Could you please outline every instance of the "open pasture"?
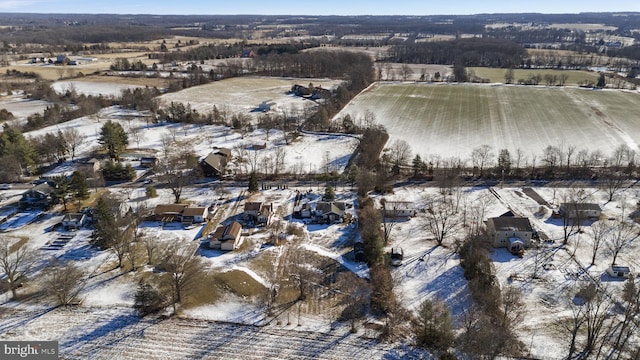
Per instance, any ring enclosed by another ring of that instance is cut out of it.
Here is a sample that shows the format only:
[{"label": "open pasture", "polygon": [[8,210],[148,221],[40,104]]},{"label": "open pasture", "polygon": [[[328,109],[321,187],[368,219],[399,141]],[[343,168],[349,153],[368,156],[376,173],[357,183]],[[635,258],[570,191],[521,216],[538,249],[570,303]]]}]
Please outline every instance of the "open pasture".
[{"label": "open pasture", "polygon": [[264,101],[276,103],[272,110],[278,111],[286,109],[290,114],[295,110],[301,111],[307,103],[315,104],[307,100],[287,94],[293,85],[298,84],[306,86],[311,82],[315,86],[320,86],[326,89],[330,89],[339,84],[339,80],[319,79],[306,79],[263,77],[237,77],[185,89],[178,92],[161,95],[158,99],[161,105],[166,106],[173,102],[189,103],[191,107],[202,113],[211,112],[214,105],[220,110],[226,110],[230,114],[241,112],[250,114]]},{"label": "open pasture", "polygon": [[640,94],[632,92],[559,87],[452,84],[378,84],[359,95],[334,118],[339,119],[348,114],[352,117],[362,116],[367,110],[373,112],[378,123],[384,125],[390,134],[390,141],[401,139],[409,142],[414,153],[423,155],[457,156],[467,159],[474,148],[484,145],[490,145],[495,153],[501,149],[507,149],[512,152],[520,148],[526,156],[534,155],[539,157],[547,146],[575,146],[577,150],[586,149],[590,151],[600,150],[609,156],[618,145],[626,144],[633,149],[637,149],[640,142],[640,130],[638,114],[640,110]]}]

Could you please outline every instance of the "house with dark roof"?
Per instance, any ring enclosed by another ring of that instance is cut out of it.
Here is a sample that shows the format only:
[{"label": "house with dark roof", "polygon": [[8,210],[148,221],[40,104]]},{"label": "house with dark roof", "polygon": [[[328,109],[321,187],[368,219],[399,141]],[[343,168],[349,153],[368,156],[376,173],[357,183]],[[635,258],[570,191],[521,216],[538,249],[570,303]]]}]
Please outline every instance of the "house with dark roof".
[{"label": "house with dark roof", "polygon": [[600,217],[602,210],[598,204],[592,203],[561,203],[559,210],[560,215],[567,218],[572,219],[586,220],[587,219],[597,219]]},{"label": "house with dark roof", "polygon": [[273,212],[273,204],[268,204],[261,202],[246,202],[244,205],[244,209],[243,216],[245,220],[254,222],[257,224],[268,224],[270,217]]},{"label": "house with dark roof", "polygon": [[329,223],[329,224],[342,222],[344,218],[346,205],[344,202],[326,202],[320,201],[316,203],[314,215],[314,221],[318,222]]},{"label": "house with dark roof", "polygon": [[21,207],[38,207],[45,208],[51,205],[53,198],[53,194],[55,190],[54,186],[47,182],[44,182],[37,185],[23,193],[21,198],[19,202]]},{"label": "house with dark roof", "polygon": [[167,222],[178,221],[181,219],[182,213],[189,204],[158,204],[154,210],[154,216],[155,220],[160,221]]},{"label": "house with dark roof", "polygon": [[210,177],[217,177],[223,174],[225,170],[226,166],[230,159],[230,151],[227,156],[226,152],[222,152],[220,150],[209,153],[210,154],[200,161],[201,168],[202,168],[205,176]]},{"label": "house with dark roof", "polygon": [[493,247],[504,247],[509,249],[513,253],[520,253],[530,246],[532,237],[534,231],[528,218],[520,217],[496,217],[487,220],[487,232],[493,240]]},{"label": "house with dark roof", "polygon": [[197,223],[204,222],[208,216],[208,207],[202,207],[186,204],[158,204],[154,210],[154,218],[158,221],[168,222],[179,221],[185,223]]},{"label": "house with dark roof", "polygon": [[217,249],[225,251],[231,251],[235,249],[240,246],[241,232],[242,227],[240,223],[236,222],[232,222],[231,224],[219,226],[214,232],[209,234],[209,247],[213,249]]}]

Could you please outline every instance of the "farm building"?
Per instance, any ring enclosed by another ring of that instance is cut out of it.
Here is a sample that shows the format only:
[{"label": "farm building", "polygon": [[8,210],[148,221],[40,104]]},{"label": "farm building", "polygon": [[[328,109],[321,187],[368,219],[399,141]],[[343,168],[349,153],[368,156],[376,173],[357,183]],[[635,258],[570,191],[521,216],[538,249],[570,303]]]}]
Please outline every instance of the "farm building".
[{"label": "farm building", "polygon": [[388,218],[402,218],[411,217],[415,216],[416,212],[413,202],[407,201],[385,201],[382,206],[382,216]]},{"label": "farm building", "polygon": [[561,215],[571,219],[596,219],[600,217],[602,211],[599,205],[594,203],[562,203],[559,208],[559,212]]},{"label": "farm building", "polygon": [[67,230],[72,229],[78,229],[82,227],[85,223],[87,219],[86,215],[83,213],[68,213],[63,216],[62,222],[62,226]]},{"label": "farm building", "polygon": [[262,202],[247,202],[244,206],[244,210],[243,215],[245,220],[254,222],[257,224],[268,224],[271,215],[273,211],[273,204],[266,204]]},{"label": "farm building", "polygon": [[242,228],[240,223],[236,222],[232,222],[231,224],[224,226],[225,225],[220,226],[216,229],[214,233],[209,234],[209,247],[213,249],[219,249],[225,251],[231,251],[237,248],[240,244],[241,230]]},{"label": "farm building", "polygon": [[526,248],[530,246],[533,233],[533,229],[529,221],[529,219],[521,217],[496,217],[487,220],[487,231],[492,238],[494,247],[507,247],[511,253],[520,253]]},{"label": "farm building", "polygon": [[45,182],[39,184],[28,190],[22,194],[22,198],[20,200],[20,205],[23,207],[48,207],[52,200],[52,195],[56,188],[49,183],[45,181]]}]

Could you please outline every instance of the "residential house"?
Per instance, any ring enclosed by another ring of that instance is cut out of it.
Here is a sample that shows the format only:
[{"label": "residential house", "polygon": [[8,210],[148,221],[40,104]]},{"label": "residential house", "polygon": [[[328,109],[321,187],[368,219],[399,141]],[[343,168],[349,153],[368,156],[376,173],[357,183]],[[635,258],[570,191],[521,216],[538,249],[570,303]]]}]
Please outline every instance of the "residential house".
[{"label": "residential house", "polygon": [[416,210],[414,206],[413,202],[407,201],[386,201],[382,209],[382,216],[386,218],[403,218],[412,217],[416,215]]},{"label": "residential house", "polygon": [[531,245],[531,241],[534,231],[528,218],[520,217],[496,217],[487,220],[487,230],[493,241],[493,247],[503,247],[508,248],[510,252],[520,254]]},{"label": "residential house", "polygon": [[51,205],[52,200],[55,187],[48,182],[44,182],[37,185],[23,193],[19,203],[23,207],[40,207],[45,208]]},{"label": "residential house", "polygon": [[202,168],[205,176],[210,177],[216,177],[221,176],[224,172],[227,164],[229,160],[226,156],[217,152],[212,152],[199,162]]},{"label": "residential house", "polygon": [[189,206],[184,209],[181,215],[181,221],[184,223],[201,223],[207,220],[208,214],[208,208],[206,207]]},{"label": "residential house", "polygon": [[306,199],[305,202],[302,202],[295,206],[294,205],[293,216],[295,218],[302,218],[302,219],[311,217],[311,210],[310,203],[306,202]]},{"label": "residential house", "polygon": [[85,223],[87,219],[86,214],[82,213],[68,213],[63,216],[62,222],[62,226],[67,230],[72,229],[78,229],[82,227]]},{"label": "residential house", "polygon": [[559,210],[560,215],[567,218],[572,219],[586,220],[587,219],[597,219],[600,217],[602,210],[598,204],[592,203],[561,203]]},{"label": "residential house", "polygon": [[610,265],[608,269],[607,268],[607,272],[611,277],[628,278],[629,278],[631,274],[631,270],[628,266]]},{"label": "residential house", "polygon": [[215,154],[223,156],[227,159],[227,162],[231,160],[232,158],[232,153],[231,149],[225,148],[215,148],[213,152]]},{"label": "residential house", "polygon": [[144,168],[152,168],[156,165],[157,161],[157,158],[154,156],[145,156],[140,158],[140,166]]},{"label": "residential house", "polygon": [[209,247],[213,249],[219,249],[225,251],[231,251],[235,249],[240,245],[241,231],[242,228],[240,223],[236,222],[232,222],[232,223],[226,226],[222,225],[217,228],[214,233],[209,233]]},{"label": "residential house", "polygon": [[246,221],[252,221],[259,225],[264,224],[264,225],[268,224],[271,215],[273,211],[273,204],[266,204],[262,202],[246,202],[244,206],[244,210],[243,215]]},{"label": "residential house", "polygon": [[203,207],[195,206],[188,204],[158,204],[154,210],[154,218],[158,221],[168,222],[179,221],[185,223],[200,223],[206,221],[209,213],[209,207]]},{"label": "residential house", "polygon": [[316,203],[315,210],[313,214],[314,221],[319,222],[331,224],[332,223],[338,223],[343,221],[344,217],[346,204],[343,202],[326,202],[320,201]]},{"label": "residential house", "polygon": [[91,159],[85,161],[85,164],[91,167],[91,168],[94,173],[101,169],[101,160],[95,158],[91,158]]},{"label": "residential house", "polygon": [[155,220],[164,222],[181,221],[183,211],[189,205],[185,204],[158,204],[154,210],[154,216]]}]

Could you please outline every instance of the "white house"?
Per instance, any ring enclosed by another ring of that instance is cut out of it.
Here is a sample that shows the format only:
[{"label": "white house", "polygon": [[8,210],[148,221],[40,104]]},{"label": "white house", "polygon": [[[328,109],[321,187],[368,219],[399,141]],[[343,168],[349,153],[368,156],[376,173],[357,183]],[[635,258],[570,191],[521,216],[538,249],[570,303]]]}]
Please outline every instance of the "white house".
[{"label": "white house", "polygon": [[492,238],[494,247],[503,247],[507,248],[513,253],[520,253],[530,246],[533,233],[533,229],[528,218],[518,217],[496,217],[487,220],[487,231]]},{"label": "white house", "polygon": [[184,224],[186,222],[193,223],[201,223],[205,221],[208,216],[208,207],[192,207],[190,206],[183,209],[181,216],[181,220]]},{"label": "white house", "polygon": [[86,221],[86,215],[83,213],[68,213],[63,216],[62,222],[62,226],[66,229],[78,229],[82,227]]},{"label": "white house", "polygon": [[626,266],[612,265],[607,269],[607,273],[611,276],[614,277],[625,278],[629,278],[631,274],[631,272],[630,268]]},{"label": "white house", "polygon": [[388,218],[402,218],[411,217],[415,216],[416,212],[413,202],[407,201],[385,201],[382,207],[382,216]]},{"label": "white house", "polygon": [[244,206],[244,218],[249,221],[254,221],[258,224],[268,224],[271,215],[273,211],[273,204],[266,204],[262,202],[246,202]]}]

